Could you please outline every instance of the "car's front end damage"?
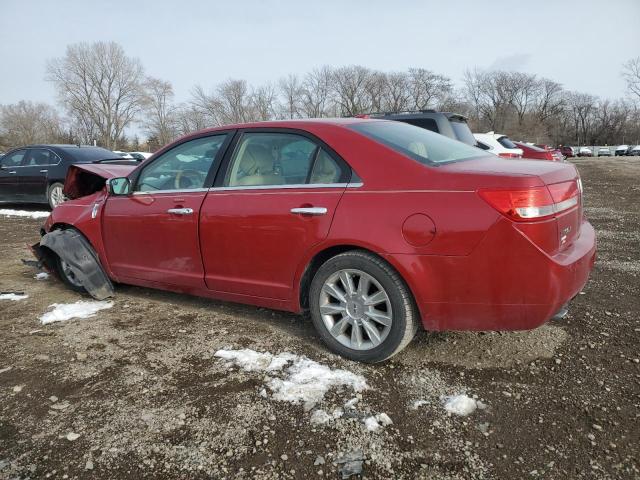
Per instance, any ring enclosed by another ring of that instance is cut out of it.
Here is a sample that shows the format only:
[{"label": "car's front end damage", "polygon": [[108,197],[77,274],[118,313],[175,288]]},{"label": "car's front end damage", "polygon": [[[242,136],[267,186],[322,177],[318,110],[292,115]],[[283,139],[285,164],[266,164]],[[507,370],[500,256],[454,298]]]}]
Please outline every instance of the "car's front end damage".
[{"label": "car's front end damage", "polygon": [[32,250],[38,261],[38,265],[59,276],[58,259],[62,260],[72,271],[75,278],[92,297],[100,300],[114,295],[114,290],[106,263],[102,243],[100,212],[107,195],[105,185],[106,179],[128,174],[134,167],[127,165],[113,165],[81,164],[70,166],[65,182],[65,191],[68,201],[55,208],[47,219],[41,230],[41,241],[32,246]]}]

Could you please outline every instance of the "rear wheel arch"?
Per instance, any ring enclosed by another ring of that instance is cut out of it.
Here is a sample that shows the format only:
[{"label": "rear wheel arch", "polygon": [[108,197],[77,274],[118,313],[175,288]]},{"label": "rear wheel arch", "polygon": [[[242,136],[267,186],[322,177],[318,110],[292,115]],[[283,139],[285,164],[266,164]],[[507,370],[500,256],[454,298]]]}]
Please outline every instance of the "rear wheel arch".
[{"label": "rear wheel arch", "polygon": [[320,267],[328,260],[340,254],[350,251],[358,251],[373,255],[388,265],[400,278],[404,283],[411,295],[414,302],[416,302],[416,297],[411,284],[405,277],[400,269],[388,258],[368,248],[362,246],[351,244],[341,244],[328,247],[316,253],[307,264],[298,284],[299,288],[298,296],[299,306],[302,311],[308,311],[309,307],[309,292],[312,280]]}]

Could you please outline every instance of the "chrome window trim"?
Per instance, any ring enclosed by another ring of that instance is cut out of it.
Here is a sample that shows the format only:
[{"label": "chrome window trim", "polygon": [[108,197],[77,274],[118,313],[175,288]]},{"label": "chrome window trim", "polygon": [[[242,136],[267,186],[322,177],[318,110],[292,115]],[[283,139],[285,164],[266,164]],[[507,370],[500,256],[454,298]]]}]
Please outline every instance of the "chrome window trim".
[{"label": "chrome window trim", "polygon": [[206,188],[198,188],[196,189],[168,189],[164,190],[142,191],[136,191],[132,192],[132,195],[138,195],[161,194],[187,193],[207,192],[210,189]]},{"label": "chrome window trim", "polygon": [[21,165],[13,168],[25,168],[42,167],[59,166],[62,161],[61,157],[55,152],[54,151],[49,149],[50,148],[38,147],[28,147],[27,150],[45,150],[53,154],[58,160],[58,162],[53,164],[49,164],[37,165],[38,164],[30,165]]},{"label": "chrome window trim", "polygon": [[350,184],[344,183],[333,183],[329,184],[292,184],[270,185],[244,185],[238,186],[216,187],[209,188],[209,191],[233,191],[256,190],[292,189],[309,189],[332,188],[345,188]]},{"label": "chrome window trim", "polygon": [[230,191],[259,190],[290,189],[314,189],[337,188],[358,188],[363,186],[363,183],[359,182],[357,183],[342,183],[320,184],[296,184],[255,186],[251,185],[243,186],[218,187],[191,189],[175,189],[144,191],[136,191],[132,192],[132,195],[166,194],[179,193],[201,192]]}]

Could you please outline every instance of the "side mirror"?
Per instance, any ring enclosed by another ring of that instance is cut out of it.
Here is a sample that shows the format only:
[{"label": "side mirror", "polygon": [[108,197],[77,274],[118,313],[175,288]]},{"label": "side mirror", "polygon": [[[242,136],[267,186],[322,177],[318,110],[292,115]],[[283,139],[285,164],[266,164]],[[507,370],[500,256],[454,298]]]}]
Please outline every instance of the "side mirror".
[{"label": "side mirror", "polygon": [[107,179],[106,184],[108,192],[112,195],[119,196],[125,196],[131,193],[131,185],[130,180],[126,177],[119,177],[115,178]]}]

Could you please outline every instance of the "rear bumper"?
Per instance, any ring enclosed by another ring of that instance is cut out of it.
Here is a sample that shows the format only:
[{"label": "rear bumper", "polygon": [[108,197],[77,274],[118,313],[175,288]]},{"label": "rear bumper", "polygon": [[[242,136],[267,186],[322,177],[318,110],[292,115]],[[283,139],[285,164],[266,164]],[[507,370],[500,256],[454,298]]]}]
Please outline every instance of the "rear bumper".
[{"label": "rear bumper", "polygon": [[473,254],[462,257],[395,255],[389,257],[390,262],[396,265],[414,293],[425,329],[430,330],[524,330],[534,328],[546,322],[583,289],[588,279],[596,257],[596,240],[594,228],[587,221],[583,222],[579,236],[572,245],[556,255],[550,256],[538,248],[523,235],[517,232],[509,222],[504,221],[492,228]]}]

